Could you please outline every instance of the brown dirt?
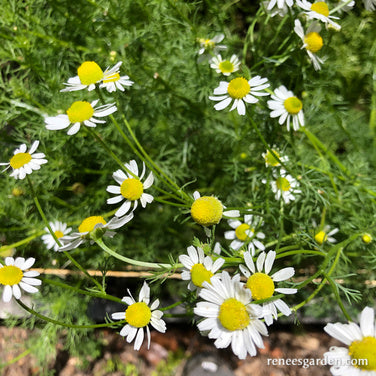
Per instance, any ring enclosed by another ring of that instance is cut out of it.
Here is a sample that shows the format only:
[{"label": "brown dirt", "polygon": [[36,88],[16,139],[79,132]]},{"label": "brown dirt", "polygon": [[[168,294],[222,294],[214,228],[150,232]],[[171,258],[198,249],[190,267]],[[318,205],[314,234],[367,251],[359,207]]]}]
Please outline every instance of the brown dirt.
[{"label": "brown dirt", "polygon": [[[300,366],[271,365],[285,359],[322,359],[324,351],[328,351],[329,347],[341,344],[327,335],[321,330],[306,330],[300,334],[292,333],[289,327],[275,328],[270,328],[270,336],[264,340],[265,349],[259,351],[257,357],[248,357],[244,360],[237,359],[229,349],[221,350],[216,349],[211,340],[204,338],[193,328],[186,328],[182,325],[170,328],[165,335],[152,331],[152,343],[149,351],[143,346],[139,352],[134,351],[132,345],[128,343],[113,330],[104,330],[97,333],[102,339],[103,346],[101,358],[87,359],[90,365],[88,369],[83,370],[79,359],[71,356],[65,351],[61,350],[62,344],[57,344],[57,358],[51,362],[50,368],[55,370],[55,376],[111,376],[134,375],[145,376],[158,375],[169,355],[179,352],[184,355],[184,359],[177,364],[172,374],[182,376],[184,367],[189,358],[198,354],[210,354],[221,361],[225,361],[235,376],[323,376],[330,375],[329,366],[311,366],[306,369]],[[18,327],[12,328],[0,327],[0,365],[14,361],[2,369],[1,376],[26,376],[39,375],[41,371],[32,355],[21,356],[17,361],[17,356],[28,350],[24,345],[31,332]]]}]

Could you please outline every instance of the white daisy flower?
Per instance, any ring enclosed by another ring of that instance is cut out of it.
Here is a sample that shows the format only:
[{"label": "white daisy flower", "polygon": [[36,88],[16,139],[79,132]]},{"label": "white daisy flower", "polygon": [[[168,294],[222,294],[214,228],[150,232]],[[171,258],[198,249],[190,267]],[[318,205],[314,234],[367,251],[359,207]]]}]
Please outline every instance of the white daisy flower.
[{"label": "white daisy flower", "polygon": [[262,157],[264,158],[266,167],[271,167],[273,168],[281,166],[280,160],[283,163],[289,162],[287,161],[289,160],[288,156],[282,155],[281,154],[279,150],[274,146],[271,149],[275,155],[275,157],[270,150],[265,151],[267,152],[262,153]]},{"label": "white daisy flower", "polygon": [[267,5],[267,11],[268,11],[272,10],[276,4],[279,10],[283,9],[287,6],[290,7],[293,5],[294,1],[295,0],[270,0]]},{"label": "white daisy flower", "polygon": [[[72,228],[67,228],[67,224],[59,221],[54,221],[56,222],[50,222],[49,224],[57,239],[59,239],[66,235],[68,235],[72,230]],[[58,251],[60,247],[56,242],[54,238],[50,233],[47,227],[43,228],[47,233],[41,237],[43,242],[45,243],[46,247],[49,251],[52,247],[54,251]]]},{"label": "white daisy flower", "polygon": [[[269,276],[276,256],[276,251],[269,251],[268,253],[262,252],[258,257],[255,266],[250,252],[244,252],[244,258],[246,266],[242,265],[238,265],[243,275],[247,278],[246,287],[251,291],[253,300],[258,300],[271,298],[275,292],[283,294],[295,294],[298,289],[290,288],[275,288],[275,282],[284,281],[292,277],[295,273],[294,267],[288,267],[280,270]],[[287,304],[280,299],[277,299],[263,304],[265,321],[268,326],[272,324],[273,318],[277,321],[277,309],[286,316],[290,315],[291,311]]]},{"label": "white daisy flower", "polygon": [[95,89],[95,84],[101,82],[103,78],[103,72],[99,65],[93,61],[86,61],[80,65],[80,66],[77,70],[78,75],[73,77],[69,78],[67,83],[63,83],[67,87],[61,90],[61,92],[74,91],[81,90],[87,88],[89,92]]},{"label": "white daisy flower", "polygon": [[213,107],[217,110],[221,110],[227,107],[233,100],[233,104],[229,111],[236,109],[240,115],[245,115],[245,106],[244,102],[249,103],[257,103],[258,101],[257,96],[267,96],[269,93],[261,91],[270,86],[267,82],[267,78],[261,78],[260,76],[256,76],[247,81],[244,77],[239,77],[235,78],[229,82],[221,81],[218,87],[214,89],[214,96],[210,96],[208,99],[219,102]]},{"label": "white daisy flower", "polygon": [[239,70],[240,62],[236,55],[235,54],[231,56],[230,60],[223,60],[221,55],[219,54],[215,56],[210,60],[210,67],[214,69],[217,73],[221,73],[225,76],[229,76],[230,74]]},{"label": "white daisy flower", "polygon": [[144,193],[144,189],[147,189],[151,187],[154,181],[154,177],[151,171],[148,176],[142,184],[142,180],[146,171],[144,161],[142,172],[140,176],[137,164],[135,160],[132,160],[124,165],[129,172],[125,172],[119,169],[111,175],[120,186],[109,185],[106,190],[110,193],[117,195],[107,200],[107,204],[116,204],[122,201],[125,201],[116,212],[114,216],[120,217],[127,213],[133,205],[132,212],[138,207],[138,200],[140,200],[142,207],[145,208],[147,204],[153,201],[153,196],[147,193]]},{"label": "white daisy flower", "polygon": [[150,347],[150,333],[149,324],[161,333],[165,333],[166,329],[166,323],[160,318],[163,316],[163,312],[156,309],[159,305],[159,301],[157,298],[149,307],[150,297],[150,288],[145,281],[140,291],[138,302],[135,301],[128,289],[129,296],[123,297],[122,301],[124,301],[128,306],[124,312],[117,312],[112,314],[112,319],[117,320],[126,320],[127,324],[122,328],[119,334],[124,337],[126,337],[127,342],[131,343],[135,338],[134,349],[139,351],[144,339],[144,328],[146,329],[148,348]]},{"label": "white daisy flower", "polygon": [[111,68],[107,68],[104,73],[104,76],[102,82],[99,86],[101,88],[103,87],[107,89],[107,91],[111,93],[112,92],[116,91],[117,89],[123,92],[125,90],[123,86],[132,86],[134,82],[130,80],[129,81],[129,76],[125,75],[126,76],[120,76],[119,69],[122,63],[123,62],[118,62],[115,66]]},{"label": "white daisy flower", "polygon": [[231,249],[237,250],[241,248],[244,244],[247,244],[247,248],[250,253],[254,256],[256,248],[262,251],[266,248],[258,239],[265,239],[265,233],[255,230],[262,225],[262,219],[259,217],[251,215],[244,215],[244,221],[242,222],[238,220],[229,220],[228,223],[235,231],[228,231],[224,233],[225,238],[232,241],[230,245]]},{"label": "white daisy flower", "polygon": [[317,226],[315,221],[314,220],[313,224],[315,228],[315,233],[314,238],[316,242],[320,245],[321,245],[325,242],[332,243],[336,243],[336,239],[332,237],[332,236],[338,232],[339,232],[339,228],[334,228],[334,229],[330,231],[331,226],[330,225],[326,225],[322,228],[321,229]]},{"label": "white daisy flower", "polygon": [[[123,86],[130,86],[134,83],[128,80],[128,76],[119,77],[119,68],[122,62],[118,62],[114,67],[108,68],[103,72],[99,65],[93,61],[86,61],[80,65],[80,66],[77,70],[77,76],[69,78],[67,83],[63,84],[67,87],[59,91],[64,92],[82,90],[87,88],[89,92],[95,89],[96,84],[102,83],[101,87],[105,87],[110,92],[115,91],[116,88],[122,91],[124,90]],[[104,84],[110,84],[108,85],[102,85]]]},{"label": "white daisy flower", "polygon": [[322,1],[311,3],[306,0],[296,0],[296,4],[300,7],[305,10],[304,15],[305,13],[308,19],[315,19],[319,20],[324,23],[333,27],[334,29],[339,30],[341,29],[341,26],[333,21],[333,19],[339,19],[339,17],[332,16],[328,15],[330,14],[328,6],[324,1]]},{"label": "white daisy flower", "polygon": [[200,48],[198,52],[199,55],[203,55],[205,53],[212,53],[216,55],[222,50],[224,50],[228,47],[218,43],[222,42],[225,36],[224,34],[218,34],[212,39],[198,38],[197,40],[200,44]]},{"label": "white daisy flower", "polygon": [[[284,170],[282,168],[279,175],[272,173],[275,179],[270,182],[273,193],[275,193],[275,199],[278,200],[282,199],[288,205],[290,202],[295,200],[295,194],[301,193],[301,190],[298,189],[299,183],[290,175]],[[267,183],[266,179],[261,180],[264,184]]]},{"label": "white daisy flower", "polygon": [[[265,9],[266,13],[270,15],[270,17],[273,17],[277,15],[284,17],[288,12],[289,8],[284,1],[283,4],[281,8],[277,7],[274,6],[277,4],[274,4],[272,8],[269,9],[269,6],[272,1],[267,0],[262,2],[263,6]],[[273,2],[276,3],[276,1]]]},{"label": "white daisy flower", "polygon": [[18,257],[15,259],[12,257],[5,257],[5,265],[0,264],[0,284],[5,286],[3,292],[2,298],[4,302],[9,302],[13,295],[15,299],[21,299],[21,292],[20,287],[28,293],[35,293],[39,291],[35,286],[41,285],[41,280],[34,278],[40,275],[37,271],[27,271],[35,262],[35,258],[30,258],[26,259],[22,257]]},{"label": "white daisy flower", "polygon": [[332,366],[330,370],[332,374],[338,376],[342,375],[351,376],[376,376],[376,355],[375,351],[376,347],[375,313],[373,308],[369,307],[365,307],[360,315],[360,326],[351,321],[347,324],[337,323],[329,323],[324,328],[325,332],[334,338],[345,344],[348,347],[340,347],[332,346],[324,355],[327,364]]},{"label": "white daisy flower", "polygon": [[75,101],[67,111],[67,114],[63,114],[52,117],[45,117],[46,129],[51,130],[59,130],[64,129],[72,125],[67,132],[68,135],[73,135],[78,132],[82,123],[88,127],[96,127],[96,123],[104,123],[107,121],[97,119],[97,117],[101,118],[109,115],[118,110],[114,103],[100,106],[96,108],[95,107],[99,100],[95,100],[90,103],[86,101]]},{"label": "white daisy flower", "polygon": [[90,239],[90,233],[97,229],[102,229],[103,233],[103,236],[113,237],[116,233],[108,230],[118,229],[133,219],[133,212],[125,216],[120,218],[114,217],[107,223],[102,216],[91,216],[84,219],[81,223],[78,228],[78,232],[75,232],[69,235],[65,235],[58,240],[64,245],[57,250],[62,252],[70,250],[78,247],[84,242],[90,240],[91,245],[94,241]]},{"label": "white daisy flower", "polygon": [[295,25],[294,30],[297,35],[301,38],[303,42],[303,46],[300,48],[305,48],[310,59],[313,65],[315,70],[321,70],[321,65],[325,62],[320,58],[315,53],[322,49],[323,44],[323,40],[319,33],[321,30],[321,26],[316,22],[312,22],[308,28],[306,34],[299,20],[295,20]]},{"label": "white daisy flower", "polygon": [[287,130],[290,131],[290,123],[292,119],[293,130],[297,131],[300,126],[304,126],[304,115],[302,110],[303,106],[302,101],[295,96],[292,91],[287,90],[285,86],[281,85],[278,89],[277,87],[271,97],[272,99],[267,102],[268,106],[272,110],[269,117],[274,118],[279,117],[279,124],[282,125],[287,121]]},{"label": "white daisy flower", "polygon": [[240,275],[238,274],[231,278],[227,272],[223,272],[211,278],[211,284],[204,282],[203,287],[198,294],[204,301],[198,302],[194,309],[194,313],[205,318],[197,326],[201,332],[208,333],[208,337],[215,340],[214,345],[218,348],[226,348],[231,344],[232,352],[241,359],[246,359],[247,353],[252,356],[256,356],[256,346],[260,348],[264,348],[264,346],[261,335],[268,335],[267,329],[264,323],[258,319],[263,316],[263,308],[256,304],[251,304],[252,296],[249,289],[244,288],[244,284],[240,282]]},{"label": "white daisy flower", "polygon": [[201,197],[199,192],[197,191],[193,192],[194,201],[191,206],[191,215],[194,221],[202,226],[206,227],[218,224],[222,218],[224,216],[232,218],[239,217],[241,213],[237,210],[232,210],[224,211],[226,208],[219,199],[213,196],[203,196]]},{"label": "white daisy flower", "polygon": [[366,10],[371,11],[375,11],[376,9],[376,0],[363,0],[364,4]]},{"label": "white daisy flower", "polygon": [[188,289],[193,291],[202,287],[203,282],[207,282],[210,283],[210,278],[221,268],[225,261],[223,258],[217,258],[214,262],[210,256],[205,256],[204,251],[199,247],[189,246],[187,249],[188,255],[180,255],[179,258],[180,263],[182,263],[185,268],[182,272],[181,276],[182,280],[189,280]]},{"label": "white daisy flower", "polygon": [[339,1],[341,8],[338,9],[339,12],[348,12],[352,10],[352,9],[355,5],[355,1],[343,0],[339,0]]},{"label": "white daisy flower", "polygon": [[16,179],[24,179],[27,174],[31,174],[35,170],[39,170],[41,165],[48,162],[45,158],[45,153],[35,153],[35,152],[39,145],[39,141],[34,141],[28,152],[27,149],[26,144],[21,144],[14,152],[13,156],[9,162],[0,163],[0,165],[7,166],[2,172],[6,170],[11,166],[13,170],[10,175]]}]

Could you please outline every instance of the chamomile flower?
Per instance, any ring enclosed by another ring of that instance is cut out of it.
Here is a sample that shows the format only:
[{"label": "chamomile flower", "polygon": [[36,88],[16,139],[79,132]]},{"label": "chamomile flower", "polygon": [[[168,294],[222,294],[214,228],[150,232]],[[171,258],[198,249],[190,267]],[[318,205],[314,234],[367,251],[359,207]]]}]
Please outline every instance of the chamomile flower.
[{"label": "chamomile flower", "polygon": [[262,91],[271,85],[267,82],[267,78],[261,78],[260,76],[256,76],[248,80],[243,77],[238,77],[233,79],[229,82],[221,81],[218,87],[214,89],[214,96],[210,96],[208,99],[219,102],[213,107],[217,110],[221,110],[225,108],[233,102],[230,111],[237,109],[239,115],[245,115],[245,106],[244,102],[249,103],[257,103],[259,99],[255,97],[269,95],[269,93]]},{"label": "chamomile flower", "polygon": [[[262,252],[258,257],[255,266],[250,252],[244,252],[244,258],[246,266],[242,265],[238,265],[243,275],[247,278],[246,287],[251,291],[253,300],[257,300],[271,298],[275,292],[283,294],[295,294],[298,289],[290,288],[275,288],[275,282],[284,281],[292,277],[295,273],[295,271],[293,267],[284,268],[270,275],[276,255],[276,251],[269,251],[268,253]],[[291,311],[287,304],[280,299],[277,299],[263,304],[265,321],[267,325],[271,325],[273,321],[273,316],[277,320],[277,309],[286,316],[290,315]]]},{"label": "chamomile flower", "polygon": [[264,348],[264,346],[261,335],[268,335],[267,329],[264,323],[258,319],[263,316],[263,308],[256,304],[251,304],[252,299],[252,295],[249,289],[244,288],[244,284],[240,282],[240,275],[238,274],[231,278],[225,270],[220,274],[216,275],[211,278],[211,284],[204,282],[203,287],[198,294],[204,301],[199,301],[194,309],[194,314],[206,318],[196,325],[200,331],[208,334],[208,338],[215,339],[214,345],[218,348],[226,348],[231,344],[232,352],[241,359],[246,359],[247,353],[252,356],[256,356],[256,346],[260,348]]},{"label": "chamomile flower", "polygon": [[[277,15],[284,17],[288,12],[289,8],[286,4],[285,1],[280,9],[277,5],[277,7],[274,6],[277,4],[274,4],[272,8],[269,9],[269,6],[271,2],[270,0],[267,0],[262,2],[263,6],[265,9],[266,13],[273,17]],[[273,2],[276,3],[276,1]]]},{"label": "chamomile flower", "polygon": [[334,229],[330,231],[330,225],[326,225],[322,228],[320,229],[319,227],[315,226],[315,222],[314,221],[315,233],[314,238],[316,242],[320,245],[321,245],[325,242],[332,243],[336,243],[336,239],[332,237],[332,236],[338,232],[339,232],[339,228],[334,228]]},{"label": "chamomile flower", "polygon": [[375,11],[376,9],[376,0],[363,0],[364,4],[366,10],[371,11]]},{"label": "chamomile flower", "polygon": [[266,248],[259,239],[265,239],[265,234],[256,229],[262,224],[262,218],[249,214],[244,216],[244,221],[234,220],[229,220],[227,224],[235,230],[225,232],[224,237],[229,240],[232,240],[230,247],[235,250],[239,249],[246,244],[249,252],[254,256],[256,248],[262,251]]},{"label": "chamomile flower", "polygon": [[[66,235],[68,235],[72,230],[72,228],[67,228],[67,224],[59,221],[54,221],[56,222],[50,222],[49,224],[57,239],[59,239]],[[47,227],[44,229],[47,233],[41,237],[43,242],[45,243],[47,249],[49,249],[53,248],[54,251],[58,251],[60,247],[56,242],[54,238],[50,233]]]},{"label": "chamomile flower", "polygon": [[133,219],[133,213],[131,213],[126,216],[120,218],[114,217],[107,223],[102,216],[91,216],[84,219],[78,227],[78,231],[64,236],[59,239],[63,246],[58,249],[58,251],[67,251],[79,247],[83,242],[87,241],[94,242],[90,237],[91,233],[95,230],[102,230],[102,236],[114,237],[115,232],[109,230],[118,229]]},{"label": "chamomile flower", "polygon": [[139,293],[139,297],[138,302],[135,301],[128,289],[129,296],[126,296],[122,299],[128,306],[126,310],[122,312],[116,312],[112,314],[112,319],[117,320],[126,320],[127,324],[122,328],[119,334],[124,337],[126,337],[127,342],[130,343],[135,339],[134,346],[134,350],[139,350],[144,340],[144,329],[146,330],[148,346],[147,346],[149,350],[151,337],[150,334],[149,324],[161,333],[165,333],[166,329],[166,323],[162,320],[163,312],[157,309],[159,305],[159,301],[157,298],[149,307],[150,297],[150,288],[145,281]]},{"label": "chamomile flower", "polygon": [[145,208],[147,204],[153,201],[153,196],[144,192],[144,190],[150,188],[154,181],[154,177],[151,171],[143,183],[142,180],[146,171],[144,161],[142,172],[140,176],[137,164],[135,160],[132,160],[124,165],[129,172],[125,172],[120,169],[114,172],[112,176],[119,186],[109,185],[106,190],[110,193],[117,195],[107,200],[107,204],[116,204],[124,201],[118,210],[116,211],[115,216],[120,217],[127,213],[133,205],[132,211],[136,209],[138,205],[138,199],[140,202],[142,207]]},{"label": "chamomile flower", "polygon": [[272,149],[271,147],[272,152],[269,150],[265,151],[267,152],[262,153],[262,157],[264,158],[266,167],[276,168],[281,166],[280,162],[284,163],[288,162],[289,158],[285,155],[281,155],[281,153],[274,145]]},{"label": "chamomile flower", "polygon": [[69,78],[67,83],[63,84],[67,87],[61,90],[61,92],[74,91],[80,90],[88,88],[88,91],[91,91],[95,89],[95,85],[100,82],[103,78],[103,72],[99,65],[93,61],[86,61],[80,65],[80,66],[77,70],[78,75],[73,77]]},{"label": "chamomile flower", "polygon": [[340,0],[337,2],[341,3],[338,5],[341,5],[341,8],[338,9],[339,12],[349,12],[355,5],[355,1],[350,1],[350,2],[347,0]]},{"label": "chamomile flower", "polygon": [[129,76],[125,75],[126,76],[120,76],[119,69],[122,63],[123,62],[118,62],[115,66],[111,68],[107,68],[104,73],[104,76],[102,82],[99,86],[100,88],[105,87],[109,93],[113,92],[117,90],[124,91],[124,86],[132,86],[134,82],[130,80],[129,81]]},{"label": "chamomile flower", "polygon": [[240,62],[236,55],[235,54],[231,56],[230,60],[223,60],[221,55],[219,54],[218,54],[211,59],[210,63],[210,67],[214,69],[217,73],[221,73],[225,76],[229,76],[230,74],[239,70]]},{"label": "chamomile flower", "polygon": [[86,101],[75,101],[66,112],[66,114],[61,114],[54,117],[46,117],[45,119],[46,129],[51,130],[60,130],[70,127],[67,132],[68,135],[75,135],[80,129],[81,123],[88,127],[96,127],[96,123],[104,123],[107,121],[96,119],[99,118],[105,117],[117,111],[117,108],[114,103],[100,106],[96,108],[98,100],[95,100],[90,103]]},{"label": "chamomile flower", "polygon": [[210,283],[210,279],[223,265],[225,260],[221,258],[217,258],[214,262],[210,256],[205,256],[203,250],[199,247],[189,246],[187,250],[188,255],[179,255],[179,261],[183,264],[184,268],[181,275],[182,280],[189,280],[188,289],[192,291],[202,287],[203,282],[207,282]]},{"label": "chamomile flower", "polygon": [[9,162],[0,163],[0,165],[7,166],[2,172],[6,170],[11,166],[13,170],[10,175],[16,179],[24,179],[27,174],[31,174],[35,170],[39,170],[41,165],[48,162],[45,158],[45,153],[35,153],[35,152],[39,145],[39,140],[34,141],[29,150],[27,152],[27,148],[26,144],[21,144],[15,151]]},{"label": "chamomile flower", "polygon": [[370,307],[365,307],[360,315],[360,326],[353,322],[347,324],[337,323],[329,323],[324,328],[325,332],[346,345],[346,347],[341,347],[333,346],[323,355],[328,365],[333,365],[330,369],[332,375],[365,376],[376,376],[376,333],[375,328],[376,326],[374,309]]},{"label": "chamomile flower", "polygon": [[240,215],[239,210],[234,210],[224,211],[225,208],[219,199],[213,196],[203,196],[201,197],[199,192],[196,191],[193,193],[194,201],[191,206],[191,215],[194,221],[202,226],[206,227],[218,224],[223,216],[234,218],[232,217],[239,217]]},{"label": "chamomile flower", "polygon": [[268,4],[267,5],[267,9],[268,11],[272,10],[275,6],[276,4],[279,10],[283,9],[287,6],[290,7],[293,5],[294,1],[295,0],[270,0]]},{"label": "chamomile flower", "polygon": [[316,22],[312,22],[308,28],[306,34],[299,20],[295,20],[295,25],[294,30],[297,35],[301,38],[303,42],[303,46],[300,48],[305,48],[310,59],[313,65],[315,70],[321,70],[321,65],[325,62],[315,54],[320,51],[323,46],[323,40],[319,33],[321,30],[321,26]]},{"label": "chamomile flower", "polygon": [[227,46],[218,44],[219,43],[224,39],[224,34],[219,34],[217,35],[211,39],[203,38],[198,38],[197,40],[200,45],[200,48],[198,52],[199,56],[199,62],[200,62],[213,55],[217,55],[221,50],[223,50],[227,49]]},{"label": "chamomile flower", "polygon": [[333,19],[339,19],[339,17],[331,16],[329,10],[327,3],[322,1],[311,3],[306,0],[296,0],[296,4],[306,12],[304,12],[308,19],[315,19],[319,20],[324,23],[333,27],[334,29],[339,30],[341,29],[341,26],[334,22]]},{"label": "chamomile flower", "polygon": [[[69,78],[67,83],[63,84],[67,87],[59,91],[63,92],[83,90],[87,88],[90,91],[95,90],[96,84],[103,83],[112,83],[115,85],[103,85],[100,87],[106,87],[109,92],[114,91],[117,88],[122,91],[123,86],[130,86],[134,83],[128,80],[128,76],[119,77],[119,68],[122,62],[118,62],[113,68],[106,68],[105,73],[95,61],[84,61],[77,70],[77,76]],[[108,89],[111,88],[111,91]]]},{"label": "chamomile flower", "polygon": [[20,287],[28,293],[35,293],[39,291],[35,286],[41,285],[41,280],[33,277],[39,276],[39,272],[27,270],[34,264],[35,260],[34,258],[30,258],[26,259],[22,257],[18,257],[15,259],[12,257],[5,257],[5,265],[0,264],[0,285],[4,286],[2,298],[4,302],[9,302],[13,296],[17,299],[21,299],[21,291]]},{"label": "chamomile flower", "polygon": [[287,90],[285,86],[281,85],[278,89],[277,87],[271,97],[272,99],[267,102],[268,106],[271,110],[270,117],[273,118],[279,117],[278,121],[281,126],[287,121],[287,130],[290,131],[290,124],[292,121],[293,128],[296,132],[300,126],[304,126],[304,122],[303,105],[302,101],[296,97],[292,91]]},{"label": "chamomile flower", "polygon": [[[295,194],[301,193],[301,190],[298,189],[299,183],[291,175],[287,174],[286,170],[281,169],[279,174],[273,173],[274,180],[270,182],[273,193],[275,193],[275,199],[278,200],[282,199],[288,205],[290,202],[295,200]],[[261,180],[264,184],[267,183],[266,179]]]}]

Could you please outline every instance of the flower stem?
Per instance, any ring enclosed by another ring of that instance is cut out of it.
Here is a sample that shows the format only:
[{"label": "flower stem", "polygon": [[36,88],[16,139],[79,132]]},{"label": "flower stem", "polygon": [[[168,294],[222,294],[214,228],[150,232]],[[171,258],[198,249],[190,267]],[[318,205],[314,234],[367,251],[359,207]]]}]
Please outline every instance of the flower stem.
[{"label": "flower stem", "polygon": [[[114,325],[115,325],[115,323],[94,324],[90,325],[79,325],[71,324],[61,321],[50,318],[37,312],[33,309],[27,306],[21,301],[17,299],[16,300],[17,302],[22,308],[36,317],[42,320],[53,324],[58,325],[65,327],[77,329],[90,329],[97,328],[110,327]],[[117,326],[119,322],[117,322],[116,324]],[[122,321],[125,322],[125,320]]]},{"label": "flower stem", "polygon": [[132,259],[129,258],[121,255],[111,249],[105,245],[102,239],[94,239],[97,244],[107,253],[112,256],[122,261],[133,265],[150,268],[170,268],[173,266],[170,264],[164,264],[145,262]]}]

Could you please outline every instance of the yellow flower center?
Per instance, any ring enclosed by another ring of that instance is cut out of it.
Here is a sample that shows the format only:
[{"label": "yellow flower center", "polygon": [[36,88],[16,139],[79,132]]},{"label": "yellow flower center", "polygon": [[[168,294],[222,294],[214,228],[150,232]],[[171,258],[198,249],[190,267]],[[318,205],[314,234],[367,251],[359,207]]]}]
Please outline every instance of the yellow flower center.
[{"label": "yellow flower center", "polygon": [[220,62],[218,67],[222,73],[229,73],[233,72],[234,68],[234,64],[228,60],[226,60],[221,62]]},{"label": "yellow flower center", "polygon": [[305,48],[313,53],[315,53],[319,51],[323,46],[323,40],[321,36],[316,32],[311,32],[307,34],[306,34],[304,38],[304,42],[306,45],[306,47]]},{"label": "yellow flower center", "polygon": [[372,240],[372,236],[369,234],[365,234],[362,236],[362,240],[365,244],[369,244]]},{"label": "yellow flower center", "polygon": [[239,77],[230,81],[230,82],[227,89],[229,95],[234,99],[240,99],[246,96],[250,91],[250,86],[248,82],[245,78],[241,77]]},{"label": "yellow flower center", "polygon": [[71,123],[84,122],[82,121],[88,120],[93,116],[94,112],[94,110],[90,103],[85,101],[75,101],[67,111],[68,118]]},{"label": "yellow flower center", "polygon": [[209,48],[213,48],[215,45],[215,43],[210,39],[200,38],[199,41],[204,47],[205,49]]},{"label": "yellow flower center", "polygon": [[147,304],[144,302],[136,302],[131,305],[126,309],[125,314],[125,318],[127,321],[131,326],[139,328],[144,327],[150,322],[151,316],[151,311]]},{"label": "yellow flower center", "polygon": [[251,290],[253,299],[258,300],[262,299],[266,299],[272,296],[274,292],[275,288],[274,283],[271,277],[264,273],[257,272],[250,276],[247,281],[246,286]]},{"label": "yellow flower center", "polygon": [[23,277],[23,273],[21,269],[15,266],[11,265],[7,266],[4,266],[0,268],[0,284],[5,285],[9,285],[11,286],[17,284],[21,281]]},{"label": "yellow flower center", "polygon": [[247,240],[248,236],[246,232],[246,231],[250,229],[250,227],[248,224],[242,223],[242,224],[238,226],[235,230],[236,237],[240,240],[243,241]]},{"label": "yellow flower center", "polygon": [[204,196],[199,198],[194,201],[191,207],[191,215],[194,221],[199,224],[205,226],[210,226],[216,224],[218,224],[222,217],[223,211],[223,207],[221,202],[216,198],[212,196]]},{"label": "yellow flower center", "polygon": [[54,233],[57,239],[58,237],[58,239],[64,236],[63,232],[59,230],[55,231]]},{"label": "yellow flower center", "polygon": [[314,237],[315,241],[320,245],[324,243],[327,239],[327,234],[323,231],[319,231]]},{"label": "yellow flower center", "polygon": [[324,16],[327,17],[329,16],[329,12],[328,5],[324,2],[315,2],[317,3],[313,3],[311,7],[311,10]]},{"label": "yellow flower center", "polygon": [[140,198],[143,193],[143,185],[141,181],[137,179],[133,178],[126,178],[122,183],[120,189],[122,196],[127,199],[131,201],[134,201]]},{"label": "yellow flower center", "polygon": [[298,113],[302,110],[302,102],[296,97],[288,97],[284,102],[284,106],[287,112],[290,114],[294,115]]},{"label": "yellow flower center", "polygon": [[17,153],[19,154],[15,154],[10,160],[10,166],[14,169],[18,169],[22,167],[26,164],[30,162],[32,159],[31,155],[28,153]]},{"label": "yellow flower center", "polygon": [[110,76],[107,76],[103,81],[103,83],[106,83],[118,81],[120,79],[120,75],[119,73],[115,73]]},{"label": "yellow flower center", "polygon": [[94,84],[99,81],[103,78],[103,73],[102,69],[98,66],[98,64],[92,61],[87,61],[83,63],[82,63],[80,67],[78,68],[77,72],[81,82],[83,85],[87,85]]},{"label": "yellow flower center", "polygon": [[195,264],[191,269],[191,277],[192,281],[195,286],[200,287],[202,286],[203,282],[207,282],[210,283],[210,279],[213,275],[213,273],[205,268],[203,264],[198,263],[200,264]]},{"label": "yellow flower center", "polygon": [[[274,167],[279,166],[280,164],[280,163],[268,149],[267,152],[264,158],[267,165]],[[273,149],[272,149],[274,154],[280,159],[280,155]]]},{"label": "yellow flower center", "polygon": [[89,232],[93,230],[95,226],[96,225],[100,223],[104,225],[106,224],[106,222],[102,216],[90,216],[82,221],[78,229],[80,233]]},{"label": "yellow flower center", "polygon": [[291,188],[290,182],[286,178],[282,177],[278,177],[276,181],[277,188],[280,190],[285,191],[289,191]]},{"label": "yellow flower center", "polygon": [[234,298],[227,299],[221,304],[219,312],[219,316],[218,318],[221,323],[223,327],[231,331],[241,330],[247,327],[250,321],[250,318],[245,305],[236,299]]},{"label": "yellow flower center", "polygon": [[376,371],[376,337],[367,336],[361,340],[353,341],[349,347],[349,354],[352,359],[356,360],[356,364],[353,364],[354,366],[363,370],[372,371]]}]

